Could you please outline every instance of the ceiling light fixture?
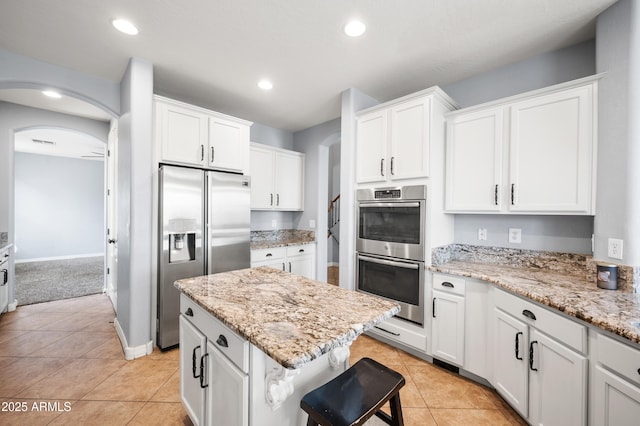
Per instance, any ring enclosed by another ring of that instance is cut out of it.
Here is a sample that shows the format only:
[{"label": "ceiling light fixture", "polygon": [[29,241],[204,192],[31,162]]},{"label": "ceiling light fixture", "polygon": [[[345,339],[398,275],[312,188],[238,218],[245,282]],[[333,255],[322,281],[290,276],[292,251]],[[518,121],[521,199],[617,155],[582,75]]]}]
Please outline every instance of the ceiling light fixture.
[{"label": "ceiling light fixture", "polygon": [[137,28],[129,21],[122,19],[115,19],[112,21],[112,25],[118,30],[126,34],[131,35],[137,35],[139,32]]},{"label": "ceiling light fixture", "polygon": [[263,90],[270,90],[273,88],[273,84],[270,81],[266,80],[262,80],[258,82],[258,87]]},{"label": "ceiling light fixture", "polygon": [[366,25],[362,22],[357,20],[353,20],[346,24],[344,28],[345,34],[351,37],[358,37],[362,35],[366,30]]},{"label": "ceiling light fixture", "polygon": [[52,98],[59,99],[63,96],[61,94],[55,91],[51,90],[46,90],[41,92],[46,96]]}]

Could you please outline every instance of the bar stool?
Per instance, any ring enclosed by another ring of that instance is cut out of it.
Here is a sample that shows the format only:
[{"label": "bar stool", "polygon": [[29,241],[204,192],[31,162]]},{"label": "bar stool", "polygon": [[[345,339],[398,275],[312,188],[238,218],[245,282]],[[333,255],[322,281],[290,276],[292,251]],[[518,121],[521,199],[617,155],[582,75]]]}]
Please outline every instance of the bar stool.
[{"label": "bar stool", "polygon": [[[362,358],[347,370],[329,382],[308,393],[301,399],[300,407],[309,415],[307,426],[354,426],[361,425],[375,414],[387,424],[395,426],[404,426],[399,392],[406,382],[403,376],[370,358]],[[391,411],[391,417],[379,409],[389,400]]]}]

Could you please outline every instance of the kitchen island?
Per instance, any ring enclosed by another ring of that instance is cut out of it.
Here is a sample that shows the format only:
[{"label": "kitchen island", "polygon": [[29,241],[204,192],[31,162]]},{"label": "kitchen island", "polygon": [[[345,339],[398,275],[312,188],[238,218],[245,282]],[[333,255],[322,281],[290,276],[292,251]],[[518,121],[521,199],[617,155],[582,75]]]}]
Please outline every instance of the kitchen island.
[{"label": "kitchen island", "polygon": [[175,285],[181,292],[180,344],[181,396],[186,409],[195,424],[254,425],[305,425],[307,416],[299,409],[299,402],[303,395],[343,372],[348,367],[349,345],[362,333],[396,314],[400,307],[392,302],[337,287],[266,267],[260,267],[176,281]]}]

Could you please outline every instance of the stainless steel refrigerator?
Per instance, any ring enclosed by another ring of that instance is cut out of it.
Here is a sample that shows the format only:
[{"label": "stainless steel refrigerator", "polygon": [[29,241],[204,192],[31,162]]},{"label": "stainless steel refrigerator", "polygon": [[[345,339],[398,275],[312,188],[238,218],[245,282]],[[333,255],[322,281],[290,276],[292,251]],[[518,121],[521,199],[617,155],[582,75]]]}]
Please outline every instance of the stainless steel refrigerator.
[{"label": "stainless steel refrigerator", "polygon": [[162,165],[159,171],[159,227],[157,333],[156,343],[162,350],[178,345],[179,292],[173,285],[176,280],[186,278],[246,268],[250,267],[250,177],[242,175],[182,167]]}]

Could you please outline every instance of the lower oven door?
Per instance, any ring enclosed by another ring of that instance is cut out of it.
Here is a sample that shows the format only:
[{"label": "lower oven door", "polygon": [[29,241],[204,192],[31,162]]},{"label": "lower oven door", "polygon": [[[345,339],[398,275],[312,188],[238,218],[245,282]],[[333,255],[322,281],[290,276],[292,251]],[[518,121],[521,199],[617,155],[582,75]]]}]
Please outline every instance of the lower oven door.
[{"label": "lower oven door", "polygon": [[378,296],[396,302],[401,306],[401,311],[395,316],[420,325],[424,325],[424,262],[368,255],[357,252],[356,282],[358,291]]}]

